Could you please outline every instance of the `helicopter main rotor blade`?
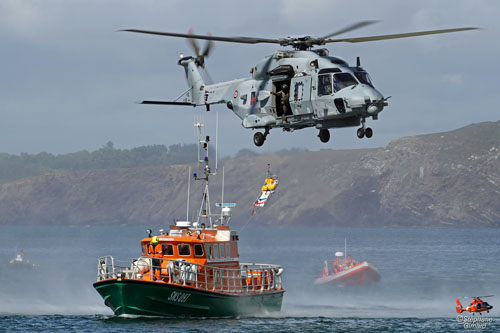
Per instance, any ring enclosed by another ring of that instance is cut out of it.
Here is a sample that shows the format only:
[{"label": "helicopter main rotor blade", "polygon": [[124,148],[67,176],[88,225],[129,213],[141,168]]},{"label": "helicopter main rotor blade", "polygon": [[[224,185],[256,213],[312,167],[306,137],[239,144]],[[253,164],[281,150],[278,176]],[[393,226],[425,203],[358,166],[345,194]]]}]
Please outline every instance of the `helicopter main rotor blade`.
[{"label": "helicopter main rotor blade", "polygon": [[379,22],[378,20],[369,20],[365,21],[361,21],[350,25],[342,29],[327,35],[323,36],[321,39],[325,39],[341,34],[355,30],[363,27],[369,25]]},{"label": "helicopter main rotor blade", "polygon": [[230,42],[250,44],[265,43],[269,43],[278,44],[281,42],[277,39],[256,38],[250,37],[232,37],[210,36],[190,34],[175,33],[167,32],[163,32],[147,30],[131,29],[125,29],[121,31],[140,33],[157,35],[175,37],[179,37],[193,39],[200,39],[213,41]]},{"label": "helicopter main rotor blade", "polygon": [[419,36],[435,34],[447,33],[480,29],[476,27],[466,27],[464,28],[458,28],[437,30],[433,30],[417,32],[406,33],[386,35],[372,36],[352,38],[334,39],[327,39],[324,41],[325,43],[346,42],[354,43],[363,42],[383,40],[391,39],[412,37]]},{"label": "helicopter main rotor blade", "polygon": [[487,295],[485,296],[473,296],[459,297],[460,298],[479,298],[492,297],[496,295]]}]

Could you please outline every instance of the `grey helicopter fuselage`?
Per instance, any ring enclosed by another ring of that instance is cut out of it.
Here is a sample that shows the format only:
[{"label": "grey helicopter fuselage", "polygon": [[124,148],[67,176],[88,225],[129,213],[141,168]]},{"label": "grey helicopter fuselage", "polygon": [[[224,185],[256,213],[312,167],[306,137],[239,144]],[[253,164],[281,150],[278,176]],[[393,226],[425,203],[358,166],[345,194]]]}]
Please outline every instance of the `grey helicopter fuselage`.
[{"label": "grey helicopter fuselage", "polygon": [[[288,131],[309,127],[315,127],[320,130],[320,141],[327,142],[329,138],[321,139],[321,132],[331,128],[357,126],[361,124],[363,132],[365,119],[370,117],[376,119],[387,103],[382,94],[375,89],[367,72],[360,66],[351,67],[341,58],[329,56],[326,49],[308,51],[294,50],[295,51],[281,50],[263,59],[250,69],[252,77],[208,85],[205,84],[192,57],[182,57],[179,62],[185,69],[189,87],[186,102],[197,106],[206,105],[208,111],[209,105],[224,103],[242,120],[242,127],[265,130],[264,140],[270,129],[276,127]],[[273,94],[283,89],[284,84],[288,87],[288,100],[283,103],[279,94]],[[264,141],[254,142],[260,146]]]},{"label": "grey helicopter fuselage", "polygon": [[[244,128],[264,129],[264,133],[258,131],[254,135],[254,144],[261,146],[272,128],[276,127],[288,131],[309,127],[315,127],[320,130],[318,136],[322,142],[328,142],[330,138],[329,128],[359,126],[357,133],[358,138],[370,137],[374,134],[371,128],[365,128],[366,119],[370,117],[375,120],[388,102],[375,88],[367,72],[362,68],[358,57],[354,68],[338,57],[330,57],[327,49],[312,49],[313,47],[334,43],[359,43],[476,30],[478,27],[465,27],[357,37],[337,38],[336,36],[356,30],[380,22],[375,20],[366,20],[356,22],[334,32],[321,36],[307,36],[276,38],[249,37],[243,36],[235,37],[193,34],[191,29],[187,34],[182,33],[137,29],[126,29],[120,31],[187,39],[195,53],[196,57],[181,57],[178,63],[185,68],[188,84],[187,97],[184,102],[172,101],[142,101],[141,104],[206,106],[208,112],[211,104],[225,103],[241,120]],[[205,58],[209,55],[214,41],[249,45],[258,44],[272,44],[284,47],[291,47],[295,50],[280,50],[262,60],[250,70],[251,78],[206,85],[197,68],[205,69]],[[206,40],[205,48],[201,50],[195,40]]]}]

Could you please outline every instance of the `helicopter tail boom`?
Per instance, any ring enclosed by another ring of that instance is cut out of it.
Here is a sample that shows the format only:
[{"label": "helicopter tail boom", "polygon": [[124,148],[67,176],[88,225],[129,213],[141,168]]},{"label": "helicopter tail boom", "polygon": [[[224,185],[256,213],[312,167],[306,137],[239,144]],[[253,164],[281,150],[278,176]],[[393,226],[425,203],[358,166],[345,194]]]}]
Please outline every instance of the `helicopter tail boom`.
[{"label": "helicopter tail boom", "polygon": [[190,56],[186,56],[188,57],[183,57],[179,60],[178,64],[184,67],[187,81],[189,89],[187,93],[187,98],[186,102],[192,104],[197,105],[201,105],[205,104],[204,99],[204,91],[205,83],[199,71],[194,58]]}]

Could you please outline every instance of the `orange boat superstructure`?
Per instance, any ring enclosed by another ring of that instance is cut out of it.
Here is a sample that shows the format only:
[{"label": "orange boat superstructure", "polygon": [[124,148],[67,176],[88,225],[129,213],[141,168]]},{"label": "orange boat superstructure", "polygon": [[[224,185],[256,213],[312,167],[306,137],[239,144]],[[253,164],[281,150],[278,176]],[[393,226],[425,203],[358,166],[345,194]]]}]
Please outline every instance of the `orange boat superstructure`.
[{"label": "orange boat superstructure", "polygon": [[349,256],[345,257],[343,252],[338,252],[335,254],[336,258],[332,265],[332,270],[330,271],[328,267],[329,266],[327,261],[325,261],[325,266],[323,270],[323,276],[315,280],[315,284],[329,284],[343,286],[360,286],[379,281],[381,277],[376,268],[367,262],[358,262],[350,258]]},{"label": "orange boat superstructure", "polygon": [[[162,249],[162,255],[156,258],[150,251],[151,236],[141,240],[141,246],[142,256],[132,262],[130,267],[119,267],[114,265],[114,274],[109,269],[107,274],[140,280],[162,283],[169,283],[209,290],[240,292],[259,292],[271,290],[281,290],[281,267],[276,265],[252,264],[243,264],[239,263],[238,238],[236,231],[231,231],[228,225],[222,225],[211,227],[192,227],[190,222],[180,221],[170,227],[170,234],[157,236]],[[153,265],[153,260],[158,260],[160,265]],[[116,272],[120,268],[121,275]],[[100,259],[106,260],[109,256]]]}]

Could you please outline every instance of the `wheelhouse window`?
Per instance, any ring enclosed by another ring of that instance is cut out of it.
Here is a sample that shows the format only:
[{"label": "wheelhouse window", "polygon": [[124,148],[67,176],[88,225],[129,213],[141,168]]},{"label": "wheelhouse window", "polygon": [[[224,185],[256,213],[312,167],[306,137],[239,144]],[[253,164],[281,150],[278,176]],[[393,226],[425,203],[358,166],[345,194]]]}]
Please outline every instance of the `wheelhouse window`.
[{"label": "wheelhouse window", "polygon": [[333,86],[335,91],[338,91],[347,87],[357,85],[358,83],[354,77],[349,73],[340,73],[338,74],[334,74],[333,77]]},{"label": "wheelhouse window", "polygon": [[214,258],[220,258],[219,253],[219,249],[218,244],[214,244],[213,247],[214,254]]},{"label": "wheelhouse window", "polygon": [[191,254],[190,248],[189,244],[178,244],[178,250],[179,256],[190,256]]},{"label": "wheelhouse window", "polygon": [[205,244],[205,249],[207,254],[207,258],[209,259],[213,259],[214,258],[213,255],[212,246],[209,244]]},{"label": "wheelhouse window", "polygon": [[219,244],[220,254],[220,258],[224,258],[225,257],[224,250],[224,244]]},{"label": "wheelhouse window", "polygon": [[164,257],[165,256],[173,256],[174,254],[173,245],[171,244],[162,244],[162,249]]},{"label": "wheelhouse window", "polygon": [[366,84],[372,87],[373,87],[373,84],[369,75],[367,72],[359,71],[361,72],[356,72],[354,73],[356,77],[361,83]]},{"label": "wheelhouse window", "polygon": [[195,256],[200,257],[204,255],[203,248],[202,244],[195,244],[194,247],[194,252]]},{"label": "wheelhouse window", "polygon": [[318,89],[318,94],[319,96],[326,95],[331,95],[332,93],[332,76],[333,75],[329,74],[318,75],[318,82],[319,80]]},{"label": "wheelhouse window", "polygon": [[228,242],[226,245],[226,257],[229,258],[231,257],[230,250],[230,245]]}]

